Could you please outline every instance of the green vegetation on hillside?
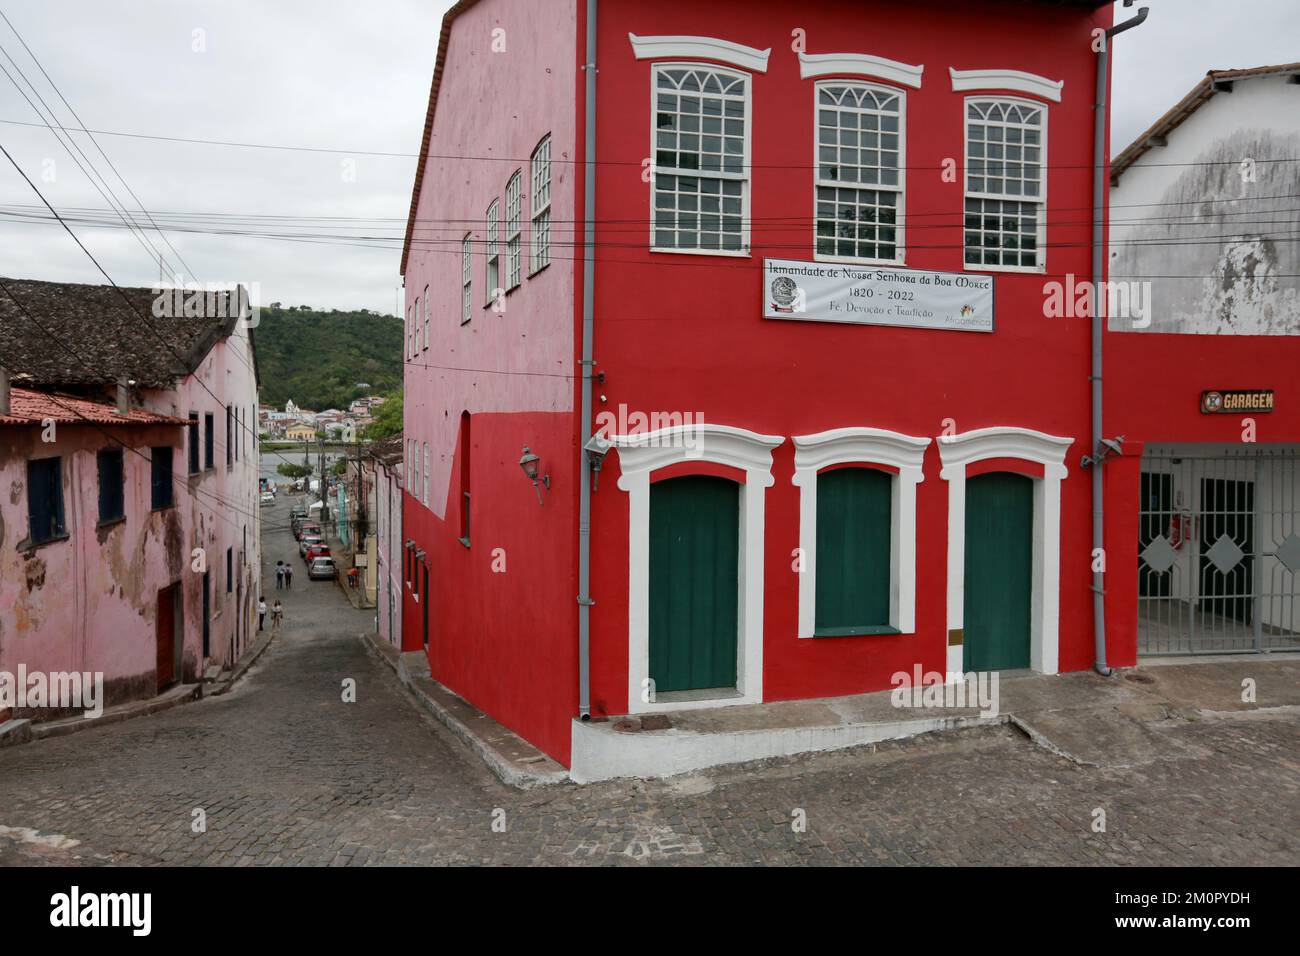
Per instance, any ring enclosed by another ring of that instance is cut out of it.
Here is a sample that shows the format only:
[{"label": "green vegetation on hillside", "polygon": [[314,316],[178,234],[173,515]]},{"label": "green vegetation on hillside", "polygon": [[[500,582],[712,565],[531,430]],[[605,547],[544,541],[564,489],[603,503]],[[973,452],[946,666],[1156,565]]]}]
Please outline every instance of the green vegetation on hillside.
[{"label": "green vegetation on hillside", "polygon": [[403,396],[401,391],[387,393],[387,401],[375,410],[374,420],[365,430],[364,438],[369,441],[375,441],[392,436],[403,430],[404,424]]},{"label": "green vegetation on hillside", "polygon": [[[351,399],[402,390],[403,320],[367,310],[321,312],[304,306],[283,308],[276,303],[260,309],[260,321],[254,332],[262,402],[280,408],[291,398],[300,407],[318,411],[330,408],[346,409]],[[370,384],[369,389],[355,387],[362,382]]]}]

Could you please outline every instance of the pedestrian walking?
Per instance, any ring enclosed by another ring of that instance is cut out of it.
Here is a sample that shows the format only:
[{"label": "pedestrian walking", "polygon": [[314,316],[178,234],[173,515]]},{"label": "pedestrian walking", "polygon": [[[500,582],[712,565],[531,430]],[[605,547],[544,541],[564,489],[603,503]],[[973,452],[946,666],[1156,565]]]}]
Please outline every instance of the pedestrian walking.
[{"label": "pedestrian walking", "polygon": [[282,561],[277,561],[276,566],[276,589],[281,590],[284,585],[284,573],[285,569]]},{"label": "pedestrian walking", "polygon": [[264,598],[259,597],[258,606],[258,630],[259,632],[263,630],[264,619],[267,611],[267,606]]},{"label": "pedestrian walking", "polygon": [[283,564],[284,583],[285,589],[291,589],[292,573],[293,575],[292,567],[287,563]]},{"label": "pedestrian walking", "polygon": [[277,630],[281,627],[283,616],[283,607],[281,601],[277,598],[274,603],[271,610],[272,618],[272,630]]}]

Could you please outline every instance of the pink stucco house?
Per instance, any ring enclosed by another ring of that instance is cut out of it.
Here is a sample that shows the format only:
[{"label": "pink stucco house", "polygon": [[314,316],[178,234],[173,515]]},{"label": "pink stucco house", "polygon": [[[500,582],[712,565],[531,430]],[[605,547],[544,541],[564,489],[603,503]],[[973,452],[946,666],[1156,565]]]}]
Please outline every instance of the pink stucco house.
[{"label": "pink stucco house", "polygon": [[105,704],[152,696],[179,682],[195,682],[209,669],[231,667],[254,637],[260,573],[256,370],[250,321],[218,315],[158,315],[155,290],[99,286],[0,279],[0,611],[0,670],[103,672]]}]

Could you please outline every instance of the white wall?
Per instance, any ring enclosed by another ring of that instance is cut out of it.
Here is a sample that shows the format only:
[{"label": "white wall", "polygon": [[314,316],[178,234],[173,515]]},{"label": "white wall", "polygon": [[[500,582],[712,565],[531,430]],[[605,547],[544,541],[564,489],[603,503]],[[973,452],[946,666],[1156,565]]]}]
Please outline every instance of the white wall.
[{"label": "white wall", "polygon": [[1114,331],[1187,332],[1230,334],[1300,334],[1300,249],[1293,237],[1300,229],[1300,200],[1269,198],[1300,195],[1300,163],[1272,161],[1300,157],[1300,85],[1289,84],[1285,75],[1234,80],[1233,92],[1215,94],[1167,137],[1167,146],[1151,148],[1124,173],[1110,194],[1110,278],[1117,281],[1145,276],[1178,277],[1150,279],[1153,310],[1149,327],[1136,329],[1132,320],[1113,316],[1109,325]]}]

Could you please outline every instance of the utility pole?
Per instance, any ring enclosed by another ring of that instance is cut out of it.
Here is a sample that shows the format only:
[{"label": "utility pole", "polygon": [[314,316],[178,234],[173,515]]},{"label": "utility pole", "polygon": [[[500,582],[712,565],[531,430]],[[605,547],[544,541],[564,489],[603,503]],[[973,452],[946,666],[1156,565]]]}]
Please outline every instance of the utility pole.
[{"label": "utility pole", "polygon": [[328,517],[327,489],[325,475],[325,456],[323,439],[318,435],[318,459],[319,463],[318,478],[318,487],[322,506],[321,511],[322,530]]}]

